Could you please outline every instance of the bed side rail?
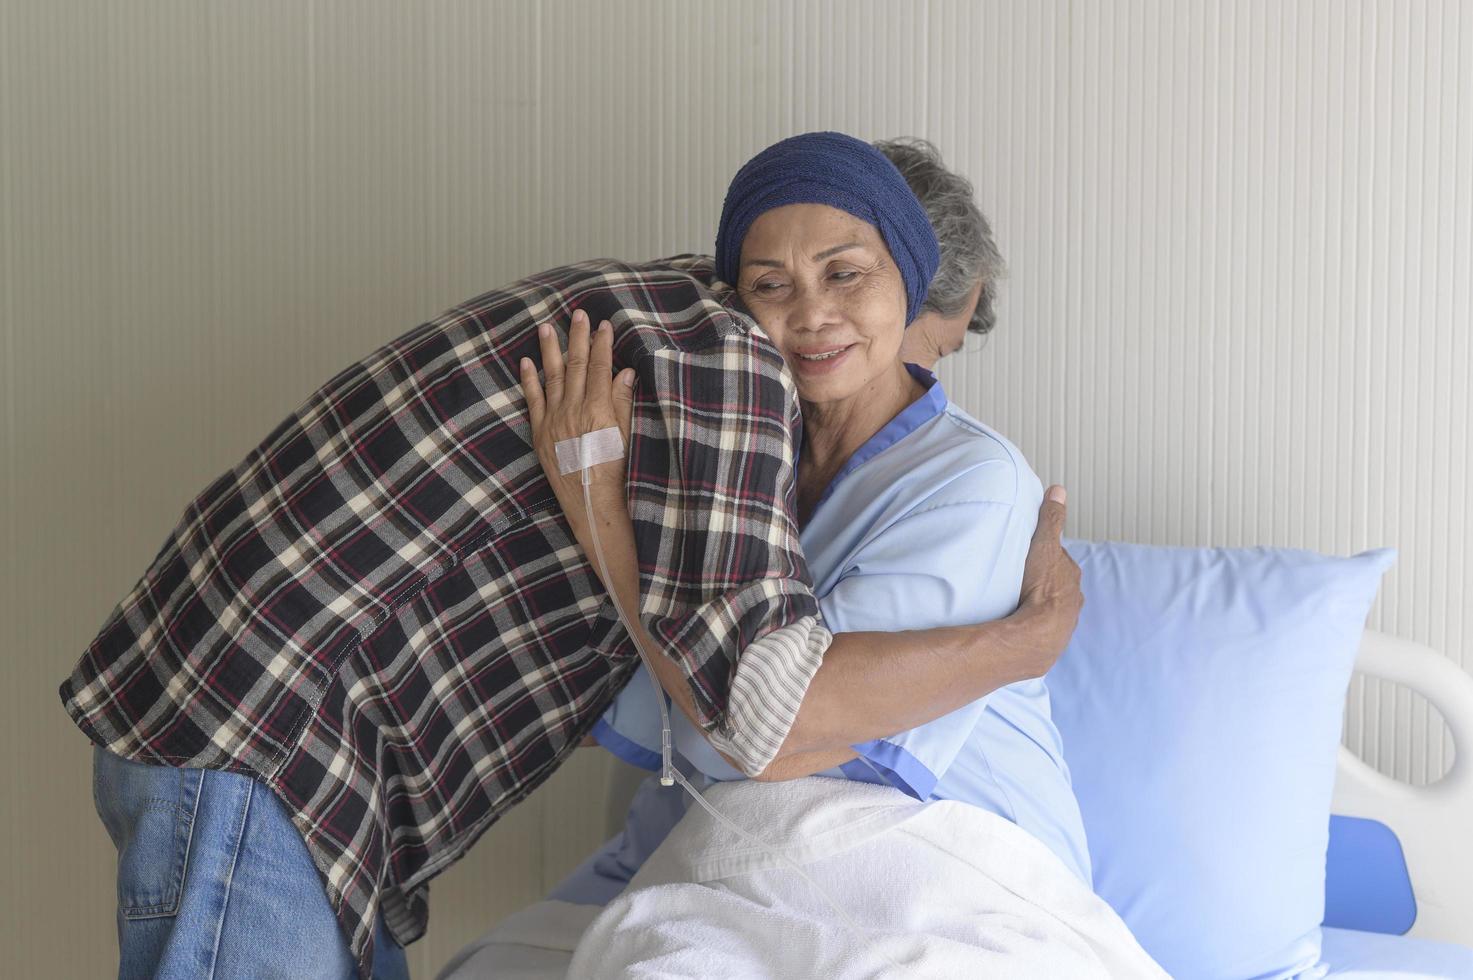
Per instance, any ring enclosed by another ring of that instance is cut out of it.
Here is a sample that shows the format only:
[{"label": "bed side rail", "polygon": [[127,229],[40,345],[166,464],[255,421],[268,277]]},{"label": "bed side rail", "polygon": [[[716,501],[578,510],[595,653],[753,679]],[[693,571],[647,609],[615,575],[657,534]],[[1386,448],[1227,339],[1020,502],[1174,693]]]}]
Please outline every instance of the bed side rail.
[{"label": "bed side rail", "polygon": [[1367,630],[1355,665],[1358,672],[1404,685],[1425,697],[1443,714],[1454,741],[1455,753],[1452,767],[1443,778],[1426,786],[1413,786],[1382,775],[1342,746],[1339,751],[1337,780],[1332,807],[1333,814],[1377,821],[1389,827],[1400,841],[1415,898],[1417,914],[1408,934],[1424,938],[1473,945],[1473,678],[1446,657],[1421,644],[1379,632]]}]

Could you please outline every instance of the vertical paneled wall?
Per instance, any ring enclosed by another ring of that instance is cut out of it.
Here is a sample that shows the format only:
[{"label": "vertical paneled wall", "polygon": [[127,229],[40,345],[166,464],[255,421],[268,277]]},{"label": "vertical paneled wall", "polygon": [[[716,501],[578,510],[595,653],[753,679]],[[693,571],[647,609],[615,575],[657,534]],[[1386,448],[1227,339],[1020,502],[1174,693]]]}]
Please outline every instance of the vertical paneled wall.
[{"label": "vertical paneled wall", "polygon": [[[551,264],[600,254],[636,258],[708,249],[727,177],[755,150],[792,132],[835,127],[865,137],[927,135],[975,185],[1010,265],[996,336],[943,371],[952,396],[1019,442],[1042,476],[1071,488],[1071,535],[1181,544],[1302,546],[1340,554],[1383,544],[1401,549],[1371,624],[1430,644],[1471,667],[1465,556],[1473,551],[1468,474],[1473,308],[1473,8],[1456,2],[844,2],[256,2],[0,0],[0,723],[9,784],[0,796],[5,868],[0,930],[14,976],[103,975],[112,955],[109,845],[91,810],[86,742],[67,723],[53,691],[102,619],[150,558],[185,502],[340,366],[466,296]],[[598,839],[604,762],[581,757],[436,884],[432,934],[413,951],[421,977],[498,916],[538,896]],[[1382,768],[1415,782],[1435,777],[1449,758],[1440,725],[1406,692],[1356,683],[1346,712],[1349,743]]]}]

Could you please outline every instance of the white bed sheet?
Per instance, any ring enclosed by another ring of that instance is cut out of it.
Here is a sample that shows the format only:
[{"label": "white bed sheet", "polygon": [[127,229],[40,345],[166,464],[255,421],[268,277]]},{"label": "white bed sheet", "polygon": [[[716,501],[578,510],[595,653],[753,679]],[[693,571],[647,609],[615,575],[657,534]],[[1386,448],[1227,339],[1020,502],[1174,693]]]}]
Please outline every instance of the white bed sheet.
[{"label": "white bed sheet", "polygon": [[[599,907],[546,900],[514,914],[461,952],[442,970],[439,980],[563,980],[580,935],[603,909]],[[1326,980],[1473,980],[1473,948],[1407,937],[1325,928],[1322,960],[1330,967]]]},{"label": "white bed sheet", "polygon": [[1393,978],[1435,978],[1439,980],[1473,980],[1473,948],[1421,939],[1331,928],[1324,928],[1322,960],[1332,968],[1326,977],[1338,980],[1389,980]]}]

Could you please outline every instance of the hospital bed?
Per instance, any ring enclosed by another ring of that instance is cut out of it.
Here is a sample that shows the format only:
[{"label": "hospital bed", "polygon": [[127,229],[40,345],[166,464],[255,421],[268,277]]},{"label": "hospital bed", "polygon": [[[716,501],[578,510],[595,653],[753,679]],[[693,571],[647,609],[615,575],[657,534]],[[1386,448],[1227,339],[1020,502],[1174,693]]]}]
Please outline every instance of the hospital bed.
[{"label": "hospital bed", "polygon": [[[1322,961],[1334,980],[1378,980],[1392,977],[1473,978],[1473,679],[1447,658],[1422,645],[1374,631],[1366,631],[1355,665],[1359,673],[1400,684],[1426,697],[1444,716],[1455,744],[1454,762],[1445,777],[1428,786],[1410,786],[1382,775],[1340,747],[1326,875],[1326,912]],[[518,943],[517,913],[466,948],[446,968],[441,977],[507,976],[522,980],[561,977],[571,954],[553,948],[557,942]],[[605,789],[607,835],[621,831],[631,796],[646,772],[612,762]],[[487,972],[493,962],[503,966]]]},{"label": "hospital bed", "polygon": [[1425,697],[1442,715],[1452,735],[1455,753],[1451,768],[1439,781],[1423,787],[1405,784],[1377,772],[1343,746],[1339,750],[1326,883],[1325,961],[1333,967],[1330,977],[1384,976],[1473,977],[1473,922],[1473,679],[1446,657],[1422,645],[1382,633],[1367,630],[1355,665],[1359,673],[1399,684]]}]

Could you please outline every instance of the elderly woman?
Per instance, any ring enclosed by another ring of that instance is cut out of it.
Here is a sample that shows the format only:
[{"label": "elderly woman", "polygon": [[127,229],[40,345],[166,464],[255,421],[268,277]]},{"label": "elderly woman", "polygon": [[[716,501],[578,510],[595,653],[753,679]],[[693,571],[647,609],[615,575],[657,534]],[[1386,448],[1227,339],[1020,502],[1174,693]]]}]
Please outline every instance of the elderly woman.
[{"label": "elderly woman", "polygon": [[[785,139],[743,166],[728,190],[717,239],[717,272],[788,361],[805,419],[797,479],[797,505],[804,547],[824,621],[833,631],[923,629],[996,619],[1016,608],[1042,487],[1016,446],[948,401],[934,375],[902,359],[905,330],[919,315],[939,256],[927,215],[894,166],[868,145],[834,132]],[[1085,886],[1091,878],[1083,831],[1042,678],[1003,686],[924,725],[856,743],[814,734],[802,746],[786,747],[762,776],[770,781],[812,775],[893,786],[916,800],[955,800],[1000,816],[1040,841]],[[582,508],[571,481],[558,475],[547,448],[549,430],[577,431],[589,408],[560,389],[583,391],[588,335],[574,331],[566,380],[560,349],[549,337],[542,347],[547,376],[559,394],[546,398],[529,363],[522,371],[543,464],[570,514]],[[593,732],[599,740],[634,762],[652,762],[659,741],[657,712],[648,680],[635,678]],[[653,669],[684,714],[674,720],[676,746],[693,766],[712,780],[739,780],[743,774],[705,740],[674,672],[657,657]],[[624,508],[605,506],[599,515],[609,586],[635,609],[636,558]],[[587,526],[573,520],[581,544],[594,547]],[[609,362],[596,354],[608,331],[594,345],[594,369]]]},{"label": "elderly woman", "polygon": [[[905,329],[899,352],[900,360],[931,370],[943,358],[959,350],[968,334],[986,336],[997,320],[992,304],[1004,264],[987,220],[976,205],[971,182],[945,165],[936,147],[922,138],[897,138],[873,143],[898,170],[926,212],[939,244],[939,263],[918,316]],[[683,793],[664,792],[652,774],[636,789],[628,811],[626,829],[609,841],[548,893],[553,900],[602,905],[613,899],[685,812],[690,799]],[[641,677],[623,695],[620,706],[607,714],[585,744],[603,744],[616,756],[636,767],[650,768],[658,764],[658,753],[619,733],[618,724],[637,726],[635,718],[653,718],[649,683]],[[682,750],[709,763],[715,757],[688,724],[677,725]],[[718,759],[714,764],[725,776],[730,770]]]},{"label": "elderly woman", "polygon": [[[998,619],[1015,609],[1043,487],[1016,446],[948,400],[934,375],[901,359],[905,329],[919,316],[940,255],[928,217],[894,166],[872,146],[834,132],[793,137],[767,149],[741,169],[728,191],[717,239],[717,273],[782,352],[793,374],[805,418],[796,489],[802,540],[825,623],[835,632],[923,629]],[[763,776],[786,779],[815,774],[868,781],[883,779],[919,799],[958,798],[1006,816],[1044,841],[1086,882],[1090,878],[1083,831],[1041,677],[1007,685],[921,727],[856,744],[820,739],[782,754]],[[649,758],[629,751],[629,745],[659,745],[648,680],[635,678],[593,734],[633,763]],[[741,772],[712,749],[689,718],[676,718],[675,740],[684,755],[713,779],[741,779]],[[538,444],[548,424],[539,382],[523,368]],[[636,560],[632,550],[606,546],[611,576],[633,579]],[[624,509],[604,508],[602,538],[629,541]],[[553,383],[561,385],[561,353],[550,337],[543,354]],[[540,453],[553,484],[567,486],[548,453]],[[582,544],[593,553],[585,523],[574,521]],[[569,485],[564,506],[582,510]],[[683,687],[667,684],[678,703]],[[565,397],[558,410],[576,411]]]}]

